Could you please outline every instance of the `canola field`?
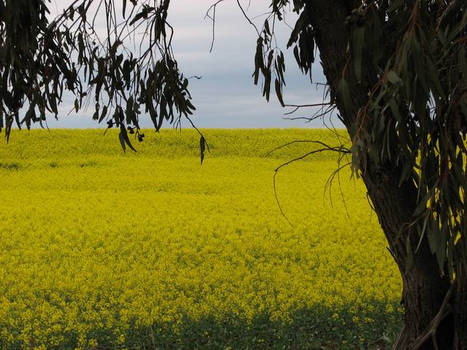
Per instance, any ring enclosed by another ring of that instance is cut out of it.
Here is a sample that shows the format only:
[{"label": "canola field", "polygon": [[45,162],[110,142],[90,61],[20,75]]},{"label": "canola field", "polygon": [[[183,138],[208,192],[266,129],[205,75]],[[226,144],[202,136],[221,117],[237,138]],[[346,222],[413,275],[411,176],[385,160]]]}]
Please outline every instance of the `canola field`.
[{"label": "canola field", "polygon": [[336,135],[326,130],[226,130],[206,129],[204,133],[211,148],[202,166],[199,157],[199,136],[192,130],[155,132],[147,129],[144,143],[135,142],[138,153],[122,153],[115,129],[103,134],[103,130],[42,130],[12,132],[10,143],[0,142],[0,349],[387,349],[400,325],[400,282],[397,269],[387,250],[383,234],[366,198],[365,189],[359,180],[351,179],[348,167],[343,169],[333,183],[332,191],[323,191],[328,177],[337,167],[337,154],[320,153],[282,169],[277,176],[277,192],[282,208],[293,226],[281,215],[273,193],[273,170],[282,163],[318,147],[307,143],[295,144],[268,155],[268,151],[292,140],[321,140],[336,146]]}]

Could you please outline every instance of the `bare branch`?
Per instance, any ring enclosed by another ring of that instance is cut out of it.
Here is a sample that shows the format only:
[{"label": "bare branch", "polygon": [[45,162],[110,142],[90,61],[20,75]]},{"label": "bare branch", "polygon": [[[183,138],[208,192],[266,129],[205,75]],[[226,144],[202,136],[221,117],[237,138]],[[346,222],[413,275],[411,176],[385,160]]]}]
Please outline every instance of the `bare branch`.
[{"label": "bare branch", "polygon": [[[283,168],[297,161],[302,160],[314,154],[326,151],[333,151],[341,153],[343,150],[338,147],[337,148],[328,146],[320,141],[306,141],[309,142],[314,142],[320,144],[327,146],[326,147],[311,151],[306,153],[301,156],[288,161],[282,164],[275,169],[273,177],[273,186],[275,198],[277,204],[282,215],[293,228],[293,225],[286,215],[282,207],[278,198],[277,189],[277,183],[276,178],[279,171]],[[288,144],[292,144],[292,142]]]},{"label": "bare branch", "polygon": [[298,111],[299,109],[304,108],[321,107],[328,106],[332,106],[332,104],[327,102],[322,102],[324,103],[308,104],[299,105],[293,104],[285,104],[284,107],[291,107],[295,108],[291,111],[284,113],[284,115],[290,115]]},{"label": "bare branch", "polygon": [[[265,154],[265,158],[271,154],[276,151],[286,147],[293,144],[300,143],[311,143],[318,144],[324,147],[322,150],[326,150],[333,151],[341,153],[351,153],[351,151],[342,145],[335,147],[330,146],[323,142],[318,140],[296,140],[292,141],[277,147]],[[304,158],[299,158],[296,160],[302,159]]]},{"label": "bare branch", "polygon": [[259,29],[257,27],[252,21],[246,13],[242,6],[240,2],[240,0],[236,0],[239,7],[246,20],[252,25],[256,32],[259,38],[261,35]]},{"label": "bare branch", "polygon": [[430,323],[430,325],[426,332],[416,339],[413,346],[412,345],[412,350],[417,350],[421,348],[428,340],[431,337],[432,342],[435,349],[438,349],[438,345],[436,339],[436,332],[440,324],[452,311],[449,301],[453,292],[454,288],[454,284],[451,285],[445,296],[441,306],[438,312]]},{"label": "bare branch", "polygon": [[[215,34],[216,14],[216,9],[219,4],[225,0],[218,0],[208,8],[204,17],[210,19],[212,22],[212,38],[209,52],[211,53],[213,49],[215,40]],[[212,10],[212,16],[210,13]]]}]

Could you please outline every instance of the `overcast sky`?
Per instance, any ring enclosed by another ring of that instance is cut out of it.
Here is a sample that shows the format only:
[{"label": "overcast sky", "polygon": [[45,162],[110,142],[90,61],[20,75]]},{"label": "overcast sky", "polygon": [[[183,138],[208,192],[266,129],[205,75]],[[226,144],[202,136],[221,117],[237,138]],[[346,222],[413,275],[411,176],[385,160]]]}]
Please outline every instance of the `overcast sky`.
[{"label": "overcast sky", "polygon": [[[216,37],[213,52],[209,52],[212,35],[212,23],[205,17],[206,11],[214,0],[172,0],[169,11],[169,21],[175,29],[174,50],[182,71],[187,76],[197,75],[203,78],[199,80],[191,79],[190,86],[194,104],[197,108],[193,119],[199,127],[228,128],[284,127],[323,127],[322,119],[311,123],[305,123],[301,120],[284,120],[284,113],[288,111],[280,106],[273,93],[268,104],[261,94],[261,87],[253,85],[252,74],[254,67],[253,60],[256,42],[256,34],[252,26],[246,21],[234,0],[226,0],[217,7]],[[300,73],[291,55],[287,54],[286,87],[284,95],[285,104],[306,104],[322,102],[323,92],[310,83],[309,78]],[[62,118],[58,121],[49,120],[49,127],[100,127],[90,116],[94,113],[90,110]],[[253,0],[248,8],[248,15],[253,18],[266,12],[268,8],[268,0]],[[279,44],[284,48],[291,29],[283,26],[278,29]],[[318,61],[313,67],[313,82],[323,82],[324,78]],[[59,11],[70,1],[52,0],[51,7],[52,13]],[[69,101],[61,110],[65,115],[72,107]],[[310,115],[312,111],[304,110],[295,117]],[[142,124],[148,127],[153,126],[146,116]],[[265,19],[261,16],[256,19],[259,26]],[[291,16],[287,19],[292,26],[296,19]],[[244,1],[244,6],[248,7],[248,1]]]}]

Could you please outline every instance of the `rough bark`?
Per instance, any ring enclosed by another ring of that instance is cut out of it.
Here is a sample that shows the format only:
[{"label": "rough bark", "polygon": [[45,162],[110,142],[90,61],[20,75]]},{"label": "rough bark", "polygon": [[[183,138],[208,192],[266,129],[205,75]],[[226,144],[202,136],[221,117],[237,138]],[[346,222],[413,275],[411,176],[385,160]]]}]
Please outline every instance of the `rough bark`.
[{"label": "rough bark", "polygon": [[[456,342],[456,349],[467,349],[467,279],[457,281],[457,287],[455,305],[455,320]],[[463,276],[466,276],[467,270],[467,261],[463,268]]]},{"label": "rough bark", "polygon": [[[431,252],[426,239],[422,241],[417,252],[418,236],[411,225],[411,216],[416,206],[417,191],[413,183],[404,183],[399,187],[400,172],[390,164],[376,169],[373,164],[366,163],[367,168],[362,170],[362,176],[394,258],[399,268],[403,282],[402,302],[405,308],[404,327],[395,345],[395,349],[411,349],[414,345],[430,328],[430,323],[437,315],[450,286],[449,279],[440,275],[436,258]],[[341,0],[312,0],[308,2],[310,20],[315,31],[316,44],[319,49],[323,70],[334,96],[337,96],[337,87],[347,60],[347,45],[349,34],[344,22],[356,2]],[[451,313],[441,319],[434,338],[430,336],[424,342],[419,344],[418,349],[453,349],[455,340],[459,349],[467,349],[466,317],[467,313],[466,286],[457,288],[457,296],[449,300],[450,305],[455,303],[455,316]],[[375,82],[370,75],[357,86],[352,86],[351,92],[355,107],[353,111],[345,111],[338,97],[336,103],[342,119],[352,139],[353,136],[358,109],[366,103],[369,89]],[[412,254],[407,253],[407,239],[411,240]],[[455,327],[458,333],[455,339]],[[437,344],[432,344],[435,337]]]},{"label": "rough bark", "polygon": [[[406,183],[399,187],[397,181],[398,170],[386,168],[377,173],[369,171],[363,174],[363,178],[373,203],[381,225],[388,241],[391,251],[400,271],[403,282],[402,303],[405,309],[404,320],[404,327],[394,347],[396,349],[411,349],[419,338],[423,336],[430,328],[430,324],[437,315],[439,311],[450,286],[449,278],[441,276],[435,256],[431,252],[426,239],[422,241],[417,251],[418,239],[410,225],[412,213],[415,207],[416,189],[412,183]],[[454,326],[452,313],[442,318],[435,334],[436,342],[439,349],[452,349],[454,342]],[[419,349],[435,349],[431,336],[420,344]],[[410,245],[411,253],[407,248],[409,238],[412,238]]]}]

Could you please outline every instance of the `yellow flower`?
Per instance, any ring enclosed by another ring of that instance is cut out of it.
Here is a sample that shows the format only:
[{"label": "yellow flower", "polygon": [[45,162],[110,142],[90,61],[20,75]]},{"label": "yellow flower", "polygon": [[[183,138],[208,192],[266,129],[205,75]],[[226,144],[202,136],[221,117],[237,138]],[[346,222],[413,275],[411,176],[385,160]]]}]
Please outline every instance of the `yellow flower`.
[{"label": "yellow flower", "polygon": [[18,172],[1,168],[0,210],[0,343],[10,346],[19,342],[41,349],[52,345],[59,347],[74,337],[77,348],[88,349],[101,345],[100,336],[124,347],[136,330],[169,323],[181,330],[186,319],[197,320],[212,317],[219,322],[234,315],[249,322],[265,313],[272,321],[291,322],[296,310],[326,307],[333,320],[341,320],[341,310],[348,310],[354,322],[374,322],[360,314],[375,312],[377,304],[391,314],[401,289],[397,269],[385,247],[384,237],[366,199],[362,183],[352,181],[347,168],[340,173],[340,188],[347,204],[345,208],[337,182],[331,194],[333,205],[322,196],[326,181],[336,166],[335,156],[322,153],[283,169],[276,177],[277,194],[282,208],[294,227],[290,226],[280,213],[273,194],[272,177],[275,167],[302,151],[297,144],[264,157],[270,149],[295,139],[321,139],[330,144],[334,142],[330,133],[320,130],[206,131],[206,137],[214,145],[203,166],[199,166],[196,134],[192,131],[164,132],[154,140],[141,143],[136,154],[123,154],[114,141],[115,133],[103,138],[100,130],[75,131],[55,130],[48,132],[37,130],[30,133],[14,132],[9,147],[0,147],[0,163],[21,162]]}]

